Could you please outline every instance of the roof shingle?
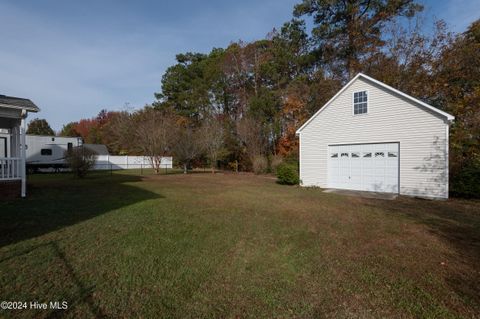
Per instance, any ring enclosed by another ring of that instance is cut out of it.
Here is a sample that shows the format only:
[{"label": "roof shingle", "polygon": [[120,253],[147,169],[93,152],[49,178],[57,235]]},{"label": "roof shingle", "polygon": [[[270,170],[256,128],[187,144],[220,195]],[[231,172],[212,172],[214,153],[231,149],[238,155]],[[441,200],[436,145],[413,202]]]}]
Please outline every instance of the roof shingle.
[{"label": "roof shingle", "polygon": [[28,110],[28,111],[37,112],[39,111],[39,109],[32,101],[28,99],[9,96],[3,95],[0,94],[0,104],[6,105],[17,108],[24,108]]}]

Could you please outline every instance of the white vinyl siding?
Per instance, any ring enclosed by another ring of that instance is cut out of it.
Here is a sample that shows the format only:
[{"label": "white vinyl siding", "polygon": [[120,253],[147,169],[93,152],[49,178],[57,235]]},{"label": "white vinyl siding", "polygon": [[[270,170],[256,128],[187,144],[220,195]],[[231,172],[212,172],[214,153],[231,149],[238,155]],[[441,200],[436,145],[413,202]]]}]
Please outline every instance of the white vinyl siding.
[{"label": "white vinyl siding", "polygon": [[[328,187],[328,145],[343,144],[399,143],[400,169],[400,194],[426,197],[447,198],[448,194],[448,126],[447,119],[381,86],[360,77],[345,90],[303,128],[300,134],[300,177],[303,185],[310,186]],[[353,100],[353,92],[368,91],[368,113],[361,116],[355,116],[352,111]]]}]

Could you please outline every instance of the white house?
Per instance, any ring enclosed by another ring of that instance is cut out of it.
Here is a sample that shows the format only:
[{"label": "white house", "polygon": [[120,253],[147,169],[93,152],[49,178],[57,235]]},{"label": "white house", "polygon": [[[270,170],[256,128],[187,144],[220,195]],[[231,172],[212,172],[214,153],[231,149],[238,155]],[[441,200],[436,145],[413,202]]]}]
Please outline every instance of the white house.
[{"label": "white house", "polygon": [[39,108],[28,99],[0,95],[0,199],[3,194],[10,193],[18,187],[22,198],[26,195],[26,136],[26,119],[29,112],[38,112]]},{"label": "white house", "polygon": [[448,173],[449,125],[454,120],[453,116],[361,73],[356,76],[296,131],[300,142],[300,179],[303,186],[383,192],[430,198],[448,198]]}]

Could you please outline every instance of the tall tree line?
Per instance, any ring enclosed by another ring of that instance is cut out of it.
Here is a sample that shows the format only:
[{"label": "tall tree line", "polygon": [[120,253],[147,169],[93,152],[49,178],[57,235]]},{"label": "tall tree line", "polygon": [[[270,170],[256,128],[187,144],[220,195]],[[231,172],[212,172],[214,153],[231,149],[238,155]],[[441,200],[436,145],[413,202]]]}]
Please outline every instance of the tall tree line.
[{"label": "tall tree line", "polygon": [[[188,52],[176,55],[176,64],[168,68],[162,78],[160,91],[156,94],[150,110],[173,117],[187,132],[179,135],[194,140],[196,135],[189,135],[188,130],[201,130],[205,123],[219,133],[216,142],[221,150],[215,157],[215,161],[226,167],[235,163],[242,170],[266,170],[281,158],[296,158],[298,151],[298,142],[294,131],[358,72],[363,72],[373,77],[454,115],[456,119],[451,130],[451,182],[479,177],[480,167],[480,20],[475,21],[463,34],[450,33],[444,21],[437,21],[432,28],[422,23],[422,6],[413,0],[303,0],[293,8],[293,17],[280,28],[272,30],[265,39],[249,42],[235,41],[225,48],[215,48],[209,53]],[[206,161],[205,152],[199,152],[190,161]],[[306,20],[311,21],[313,27],[308,31]],[[128,150],[128,144],[115,148]]]}]

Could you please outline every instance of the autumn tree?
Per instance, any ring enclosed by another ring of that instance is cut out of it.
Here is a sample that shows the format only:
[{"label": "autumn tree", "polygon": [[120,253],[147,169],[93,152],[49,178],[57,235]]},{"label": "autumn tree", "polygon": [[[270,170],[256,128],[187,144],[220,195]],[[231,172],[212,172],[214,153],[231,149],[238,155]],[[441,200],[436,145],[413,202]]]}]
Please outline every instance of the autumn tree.
[{"label": "autumn tree", "polygon": [[[177,62],[163,75],[161,91],[155,94],[156,100],[153,105],[158,110],[173,110],[174,116],[182,117],[186,136],[208,126],[210,118],[222,119],[224,164],[239,161],[239,166],[246,170],[252,168],[252,163],[283,156],[294,157],[299,146],[295,131],[337,92],[347,80],[360,71],[432,105],[455,115],[457,119],[451,128],[451,174],[458,174],[478,153],[477,84],[478,74],[478,23],[471,26],[465,34],[455,35],[448,31],[448,26],[442,21],[435,22],[435,29],[431,33],[421,21],[422,6],[415,0],[299,0],[299,4],[295,6],[293,19],[268,34],[266,38],[249,42],[239,41],[233,42],[225,48],[216,48],[207,54],[190,52],[177,55]],[[104,140],[107,135],[97,134],[94,126],[90,135]],[[181,161],[188,164],[194,159],[191,155]],[[311,33],[307,26],[312,18],[313,28]],[[125,139],[123,149],[132,148]],[[89,123],[85,122],[79,125],[81,131]],[[205,155],[195,151],[197,159]],[[184,149],[196,148],[186,143]],[[215,148],[219,148],[219,143],[214,142]]]},{"label": "autumn tree", "polygon": [[200,129],[195,127],[188,122],[184,121],[184,123],[177,123],[174,133],[173,143],[172,150],[174,156],[178,162],[182,164],[184,170],[184,174],[188,173],[188,168],[192,160],[201,154],[204,149],[205,144],[203,142],[202,137],[200,134]]},{"label": "autumn tree", "polygon": [[[108,146],[112,144],[111,137],[111,132],[107,132],[107,127],[112,118],[119,112],[109,111],[102,109],[95,118],[82,119],[76,122],[70,122],[63,126],[59,134],[60,136],[77,137],[81,137],[85,143],[96,144],[104,144]],[[109,151],[116,155],[115,150],[109,147]]]},{"label": "autumn tree", "polygon": [[413,0],[365,0],[361,1],[351,0],[304,0],[294,7],[294,17],[313,16],[314,27],[312,33],[316,46],[315,50],[328,67],[329,71],[345,80],[351,78],[362,69],[361,63],[363,59],[380,51],[384,44],[382,33],[386,24],[401,16],[411,17],[424,8]]},{"label": "autumn tree", "polygon": [[440,20],[434,22],[432,32],[427,33],[423,32],[426,27],[421,19],[415,19],[411,24],[405,25],[398,23],[393,23],[390,27],[385,30],[386,43],[384,49],[373,57],[363,63],[365,70],[373,77],[408,94],[420,99],[441,109],[444,109],[444,105],[438,99],[438,77],[435,70],[437,61],[439,61],[443,51],[451,45],[453,40],[452,34],[448,32],[444,21]]},{"label": "autumn tree", "polygon": [[278,153],[283,156],[298,152],[298,139],[295,134],[297,129],[307,120],[308,116],[307,105],[310,95],[310,90],[308,84],[302,81],[298,81],[291,84],[286,92],[285,98],[282,105],[281,116],[283,125],[282,128],[282,135],[279,139],[276,145]]},{"label": "autumn tree", "polygon": [[237,128],[237,132],[238,136],[244,147],[246,154],[252,163],[256,157],[263,156],[265,155],[267,142],[265,136],[263,132],[264,128],[261,123],[251,116],[248,116],[241,119],[238,123]]},{"label": "autumn tree", "polygon": [[136,112],[131,117],[131,121],[125,123],[122,127],[126,129],[123,134],[133,133],[126,136],[132,140],[132,145],[141,155],[149,157],[152,165],[156,173],[159,173],[161,169],[161,158],[171,154],[172,143],[174,145],[176,131],[174,118],[169,113],[156,110],[150,106]]},{"label": "autumn tree", "polygon": [[126,111],[116,112],[105,125],[103,129],[104,135],[109,137],[104,140],[104,143],[112,154],[127,155],[143,155],[135,143],[135,139],[131,138],[135,135],[136,124],[134,115]]},{"label": "autumn tree", "polygon": [[215,173],[215,169],[218,161],[226,152],[225,145],[225,129],[223,124],[218,118],[214,117],[209,117],[205,119],[204,118],[200,134],[203,139],[203,149],[206,155],[210,162],[212,173]]},{"label": "autumn tree", "polygon": [[96,118],[88,118],[86,119],[82,119],[78,121],[75,126],[75,130],[83,139],[85,143],[94,144],[102,144],[98,123]]},{"label": "autumn tree", "polygon": [[227,85],[227,92],[231,98],[229,102],[228,108],[225,109],[232,121],[237,122],[247,110],[247,106],[251,88],[252,88],[252,84],[251,80],[256,76],[251,71],[252,64],[248,62],[245,52],[245,43],[241,42],[233,43],[226,48],[224,56],[221,62],[222,71],[228,80]]},{"label": "autumn tree", "polygon": [[451,179],[453,191],[465,195],[478,197],[480,190],[480,60],[480,20],[477,20],[468,27],[466,32],[458,35],[450,46],[446,47],[435,64],[436,86],[435,96],[438,104],[456,117],[451,129],[450,147]]},{"label": "autumn tree", "polygon": [[36,118],[32,120],[29,122],[26,134],[37,135],[46,135],[51,136],[56,134],[50,126],[46,119],[42,119]]},{"label": "autumn tree", "polygon": [[64,125],[59,133],[59,136],[66,137],[79,137],[80,135],[76,130],[77,122],[70,122]]}]

